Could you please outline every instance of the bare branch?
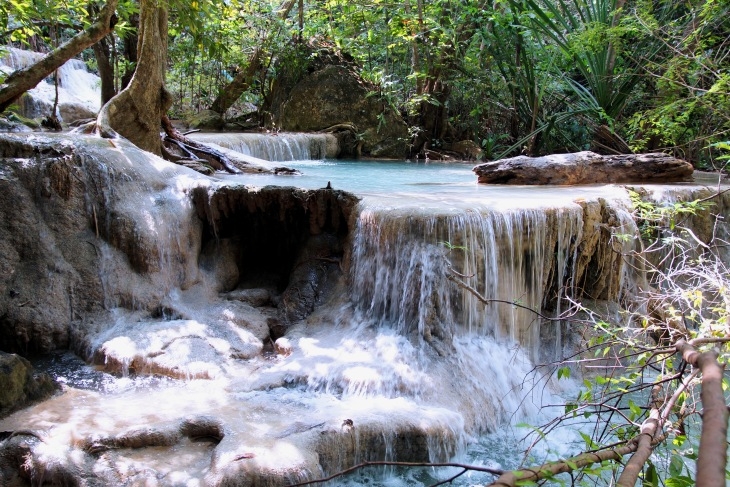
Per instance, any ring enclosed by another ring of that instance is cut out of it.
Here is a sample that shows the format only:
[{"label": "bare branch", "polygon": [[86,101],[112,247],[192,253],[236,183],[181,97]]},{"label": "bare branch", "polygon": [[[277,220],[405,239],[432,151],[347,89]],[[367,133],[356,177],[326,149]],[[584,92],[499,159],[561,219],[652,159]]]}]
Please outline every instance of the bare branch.
[{"label": "bare branch", "polygon": [[531,312],[543,319],[549,321],[564,321],[571,316],[565,316],[554,318],[544,315],[532,308],[510,301],[495,299],[488,299],[484,297],[474,288],[465,282],[457,278],[454,274],[459,274],[455,271],[451,270],[452,274],[446,276],[447,279],[450,280],[470,293],[485,305],[496,303],[508,304]]},{"label": "bare branch", "polygon": [[[483,472],[495,475],[501,475],[505,472],[499,469],[456,463],[439,463],[417,462],[378,461],[366,461],[333,474],[324,478],[291,484],[287,487],[297,487],[327,482],[336,478],[338,478],[363,468],[373,466],[388,466],[411,467],[452,467],[461,468],[465,471],[474,471]],[[455,478],[465,473],[463,472],[451,479]]]}]

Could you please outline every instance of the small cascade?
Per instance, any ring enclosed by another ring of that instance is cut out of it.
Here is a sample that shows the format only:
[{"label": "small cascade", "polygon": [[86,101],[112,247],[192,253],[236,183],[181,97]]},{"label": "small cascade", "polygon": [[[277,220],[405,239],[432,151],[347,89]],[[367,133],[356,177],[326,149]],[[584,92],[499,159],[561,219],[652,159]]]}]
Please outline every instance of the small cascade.
[{"label": "small cascade", "polygon": [[200,133],[190,134],[191,138],[206,143],[211,143],[254,157],[271,161],[318,160],[336,156],[336,139],[330,134],[288,133],[281,132],[274,134],[242,133]]},{"label": "small cascade", "polygon": [[[358,307],[372,319],[405,335],[415,332],[428,341],[434,336],[441,338],[470,335],[486,336],[521,344],[532,358],[537,358],[541,340],[541,315],[549,311],[553,317],[560,317],[566,297],[575,297],[577,283],[581,281],[595,255],[579,255],[579,244],[583,241],[584,207],[575,203],[558,208],[502,209],[475,206],[468,210],[434,212],[415,209],[396,209],[363,203],[354,239],[351,280]],[[618,219],[614,223],[617,233],[633,232],[633,222],[619,204]],[[563,342],[560,322],[556,320],[551,344],[558,355],[562,352]],[[614,261],[618,274],[625,273],[620,262]]]},{"label": "small cascade", "polygon": [[[58,69],[59,91],[59,113],[55,114],[63,121],[71,122],[77,119],[93,116],[100,108],[101,97],[100,92],[100,77],[88,71],[83,61],[72,58]],[[29,91],[19,102],[21,114],[28,118],[37,118],[49,115],[52,109],[55,97],[55,88],[52,75]],[[25,68],[37,62],[44,57],[44,54],[10,47],[4,47],[4,56],[0,58],[0,71],[9,74],[19,69]]]}]

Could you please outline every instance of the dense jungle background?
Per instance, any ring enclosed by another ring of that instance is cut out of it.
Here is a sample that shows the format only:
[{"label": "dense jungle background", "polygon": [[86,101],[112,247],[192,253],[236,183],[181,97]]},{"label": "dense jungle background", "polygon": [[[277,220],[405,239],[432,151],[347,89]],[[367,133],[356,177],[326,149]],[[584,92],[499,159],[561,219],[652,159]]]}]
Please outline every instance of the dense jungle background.
[{"label": "dense jungle background", "polygon": [[[343,63],[353,63],[383,108],[380,125],[392,123],[385,113],[391,109],[401,114],[408,126],[409,157],[438,157],[453,150],[457,155],[488,160],[517,154],[535,155],[591,149],[605,154],[668,150],[702,168],[718,167],[730,126],[728,55],[730,51],[727,1],[678,1],[572,0],[438,1],[406,0],[401,2],[379,1],[220,1],[205,0],[190,2],[169,2],[166,73],[171,117],[218,129],[226,122],[241,130],[261,127],[275,132],[280,127],[272,106],[278,85],[295,79],[317,62],[318,57],[336,53]],[[103,4],[84,1],[13,1],[0,6],[0,43],[42,51],[50,50],[91,24]],[[104,102],[127,84],[136,65],[140,4],[125,0],[119,2],[115,29],[81,56],[101,76]]]}]

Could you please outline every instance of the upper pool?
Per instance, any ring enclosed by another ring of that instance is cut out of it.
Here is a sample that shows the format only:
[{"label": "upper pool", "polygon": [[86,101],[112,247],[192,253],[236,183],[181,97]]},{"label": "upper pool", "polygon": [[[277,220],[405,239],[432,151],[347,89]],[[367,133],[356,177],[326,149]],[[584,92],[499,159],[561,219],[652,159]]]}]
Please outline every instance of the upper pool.
[{"label": "upper pool", "polygon": [[248,174],[228,175],[218,173],[217,177],[229,184],[242,184],[253,187],[274,186],[292,186],[308,189],[326,188],[329,183],[333,189],[348,191],[364,198],[371,203],[378,202],[389,205],[430,207],[435,206],[441,209],[446,205],[461,209],[474,205],[505,208],[520,208],[561,206],[581,198],[603,197],[622,198],[626,193],[621,187],[613,185],[562,186],[502,186],[478,184],[476,175],[472,171],[473,163],[459,163],[358,160],[306,160],[278,163],[300,171],[299,175]]}]

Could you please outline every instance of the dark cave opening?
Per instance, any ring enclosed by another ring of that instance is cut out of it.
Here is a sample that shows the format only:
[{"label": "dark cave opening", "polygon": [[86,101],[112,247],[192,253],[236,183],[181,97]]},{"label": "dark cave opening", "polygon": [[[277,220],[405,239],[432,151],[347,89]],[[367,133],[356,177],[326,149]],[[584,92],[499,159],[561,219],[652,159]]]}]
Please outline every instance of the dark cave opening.
[{"label": "dark cave opening", "polygon": [[278,293],[283,293],[291,283],[293,274],[298,267],[317,259],[324,261],[342,261],[349,236],[350,215],[357,201],[356,197],[344,192],[328,190],[304,190],[291,187],[266,187],[259,190],[252,190],[245,187],[224,187],[212,194],[205,194],[205,199],[196,198],[196,206],[203,221],[200,266],[216,275],[220,283],[219,291],[247,288],[269,288]]}]

